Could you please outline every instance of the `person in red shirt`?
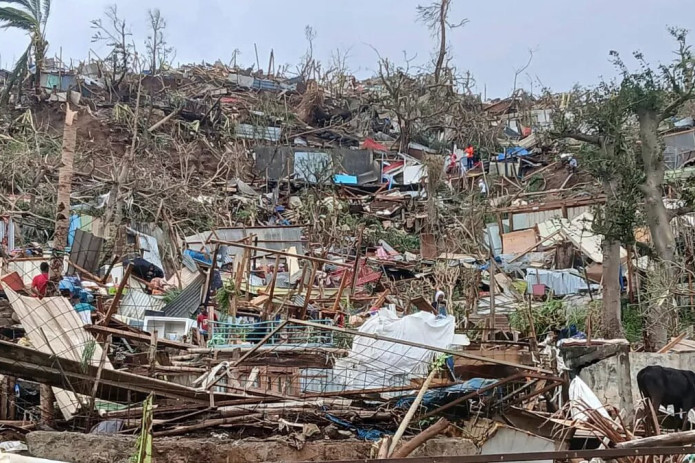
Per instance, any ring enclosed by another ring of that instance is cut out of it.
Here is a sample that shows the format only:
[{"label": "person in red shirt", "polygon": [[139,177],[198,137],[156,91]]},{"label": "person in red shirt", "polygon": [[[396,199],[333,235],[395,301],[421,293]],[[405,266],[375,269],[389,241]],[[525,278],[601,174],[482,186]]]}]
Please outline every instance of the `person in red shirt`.
[{"label": "person in red shirt", "polygon": [[[197,324],[200,335],[207,341],[208,340],[209,320],[209,316],[207,308],[203,307],[200,313],[197,318]],[[217,321],[217,316],[215,313],[214,317],[214,321]]]},{"label": "person in red shirt", "polygon": [[469,144],[465,150],[466,155],[467,159],[467,167],[469,170],[473,168],[474,164],[474,150],[471,144]]},{"label": "person in red shirt", "polygon": [[43,298],[46,294],[48,284],[49,280],[49,266],[47,262],[41,262],[40,269],[41,273],[33,278],[32,282],[31,289],[34,294],[40,298]]}]

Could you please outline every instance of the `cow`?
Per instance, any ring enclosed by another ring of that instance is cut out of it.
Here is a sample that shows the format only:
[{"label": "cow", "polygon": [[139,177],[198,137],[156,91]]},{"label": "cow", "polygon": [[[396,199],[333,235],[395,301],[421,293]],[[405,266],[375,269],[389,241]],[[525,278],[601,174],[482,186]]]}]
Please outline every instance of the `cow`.
[{"label": "cow", "polygon": [[676,414],[680,414],[683,421],[682,430],[685,430],[688,422],[687,415],[689,411],[695,407],[695,371],[682,370],[659,366],[648,366],[637,372],[637,384],[642,397],[649,399],[656,413],[662,404],[665,407],[672,405]]}]

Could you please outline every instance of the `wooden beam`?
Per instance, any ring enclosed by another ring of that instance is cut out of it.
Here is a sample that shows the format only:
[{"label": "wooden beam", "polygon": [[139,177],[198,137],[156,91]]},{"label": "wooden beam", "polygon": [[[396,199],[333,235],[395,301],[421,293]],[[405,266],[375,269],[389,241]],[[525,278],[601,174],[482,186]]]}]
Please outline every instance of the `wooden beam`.
[{"label": "wooden beam", "polygon": [[[6,374],[64,389],[79,391],[92,391],[97,377],[98,367],[93,365],[84,366],[81,362],[60,358],[58,363],[54,355],[40,352],[34,349],[3,341],[0,341],[0,374]],[[197,402],[206,404],[210,401],[207,391],[200,391],[184,386],[135,374],[103,368],[99,378],[96,395],[99,399],[118,402],[129,403],[145,399],[152,393],[159,397]],[[225,394],[215,393],[219,401],[244,397],[239,394]]]},{"label": "wooden beam", "polygon": [[107,327],[109,323],[114,314],[117,312],[125,288],[132,272],[132,265],[129,264],[126,268],[121,281],[118,287],[114,298],[106,314],[104,319],[100,324]]},{"label": "wooden beam", "polygon": [[361,247],[364,229],[364,227],[360,227],[357,240],[355,253],[356,251],[355,262],[353,267],[353,271],[351,285],[351,295],[355,294],[355,289],[358,278],[359,264],[360,263]]},{"label": "wooden beam", "polygon": [[[150,344],[152,340],[151,338],[151,334],[144,332],[138,333],[122,330],[99,325],[85,325],[84,328],[88,331],[101,336],[113,335],[113,336],[145,343]],[[157,343],[159,346],[180,349],[189,349],[194,347],[193,345],[159,338]]]},{"label": "wooden beam", "polygon": [[273,305],[273,301],[278,272],[279,262],[281,255],[276,255],[274,266],[274,270],[273,275],[269,284],[270,289],[269,292],[268,299],[264,305],[263,311],[261,315],[261,320],[263,321],[267,320],[268,316]]},{"label": "wooden beam", "polygon": [[305,318],[310,299],[315,277],[317,272],[318,266],[317,262],[312,262],[312,269],[304,300],[301,311],[299,316],[302,320]]}]

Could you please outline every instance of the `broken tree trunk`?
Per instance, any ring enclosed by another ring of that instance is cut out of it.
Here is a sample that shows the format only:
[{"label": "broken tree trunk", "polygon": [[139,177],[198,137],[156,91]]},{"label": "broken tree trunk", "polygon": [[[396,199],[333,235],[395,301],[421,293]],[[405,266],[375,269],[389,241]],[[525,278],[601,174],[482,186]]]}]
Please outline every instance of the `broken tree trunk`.
[{"label": "broken tree trunk", "polygon": [[660,435],[616,443],[614,448],[627,449],[642,448],[646,447],[663,446],[668,446],[685,445],[695,443],[695,430]]},{"label": "broken tree trunk", "polygon": [[439,369],[434,368],[424,382],[420,390],[395,434],[389,448],[388,455],[391,458],[400,439],[403,435],[423,399],[425,393],[428,389],[429,385],[436,375]]},{"label": "broken tree trunk", "polygon": [[450,424],[448,420],[442,417],[440,420],[405,443],[393,453],[392,458],[406,458],[421,445],[430,439],[435,437],[445,430]]},{"label": "broken tree trunk", "polygon": [[70,204],[71,186],[73,175],[74,157],[76,145],[77,128],[75,124],[76,112],[71,110],[68,102],[66,102],[66,109],[59,174],[55,230],[51,263],[51,281],[55,284],[55,288],[62,277],[64,253],[68,243],[68,236],[70,224]]},{"label": "broken tree trunk", "polygon": [[[602,336],[611,339],[622,337],[621,313],[620,256],[621,245],[618,241],[605,239],[602,244],[603,252],[602,275],[603,297],[601,319],[601,332]],[[587,280],[588,285],[592,284]]]}]

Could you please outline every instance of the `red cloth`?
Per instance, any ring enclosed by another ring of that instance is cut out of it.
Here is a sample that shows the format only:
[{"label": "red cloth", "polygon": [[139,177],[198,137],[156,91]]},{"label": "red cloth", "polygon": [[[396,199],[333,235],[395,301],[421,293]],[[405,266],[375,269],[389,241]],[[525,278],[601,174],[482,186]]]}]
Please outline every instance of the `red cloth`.
[{"label": "red cloth", "polygon": [[33,278],[31,287],[36,290],[41,297],[46,295],[47,286],[49,281],[49,275],[42,273]]},{"label": "red cloth", "polygon": [[[208,331],[208,326],[209,314],[201,314],[203,313],[199,314],[197,318],[197,322],[199,327],[202,331]],[[216,313],[214,316],[214,321],[218,320]]]},{"label": "red cloth", "polygon": [[465,151],[467,158],[471,158],[474,157],[474,150],[472,146],[470,146],[466,148]]},{"label": "red cloth", "polygon": [[388,148],[381,144],[370,138],[367,138],[362,144],[363,149],[388,152],[389,150]]}]

